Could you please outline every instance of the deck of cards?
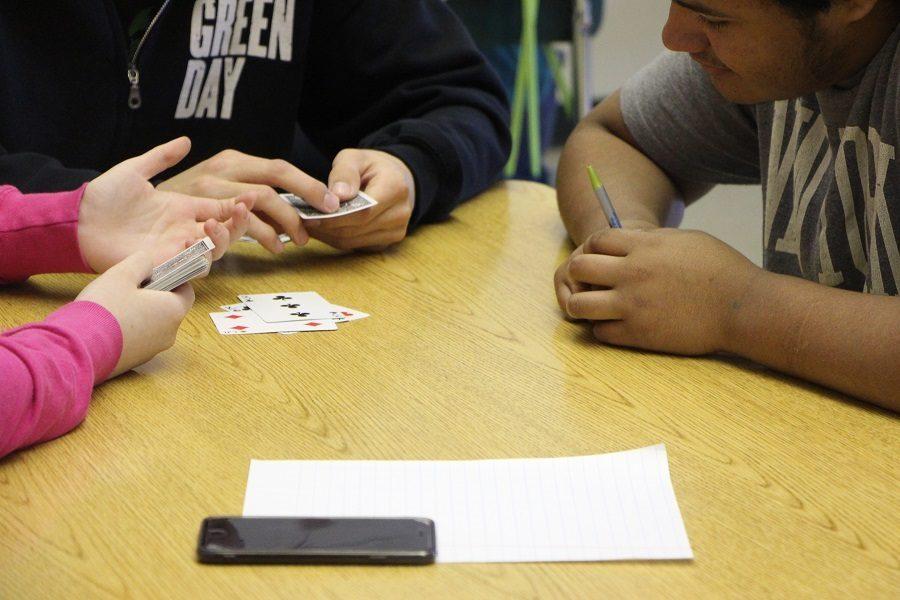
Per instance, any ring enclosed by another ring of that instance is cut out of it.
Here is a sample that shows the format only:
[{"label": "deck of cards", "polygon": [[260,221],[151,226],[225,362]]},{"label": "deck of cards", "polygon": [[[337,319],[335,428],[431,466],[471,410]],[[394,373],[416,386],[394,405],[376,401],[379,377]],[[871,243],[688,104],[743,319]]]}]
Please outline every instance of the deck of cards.
[{"label": "deck of cards", "polygon": [[[301,219],[308,220],[319,220],[335,218],[358,212],[369,208],[379,203],[375,199],[360,191],[356,197],[340,204],[339,208],[333,213],[322,212],[310,205],[302,198],[290,193],[284,193],[278,194],[284,201],[294,207]],[[292,241],[288,234],[282,233],[278,237],[283,244]],[[240,240],[246,242],[257,242],[250,236],[244,235]]]},{"label": "deck of cards", "polygon": [[240,303],[221,307],[224,312],[209,313],[219,333],[223,335],[239,335],[273,333],[289,334],[301,332],[320,331],[332,331],[337,329],[337,324],[365,318],[370,315],[357,310],[332,304],[316,292],[307,291],[303,292],[285,292],[270,294],[242,294],[238,296]]},{"label": "deck of cards", "polygon": [[142,288],[160,291],[170,291],[195,278],[205,276],[209,273],[211,266],[211,253],[215,246],[210,237],[205,237],[167,261],[155,267],[149,279],[142,284]]},{"label": "deck of cards", "polygon": [[305,200],[293,194],[287,193],[280,194],[281,198],[294,207],[297,211],[299,216],[305,220],[316,220],[336,218],[364,210],[376,205],[377,201],[360,190],[355,198],[341,203],[338,209],[331,213],[325,213],[308,204]]}]

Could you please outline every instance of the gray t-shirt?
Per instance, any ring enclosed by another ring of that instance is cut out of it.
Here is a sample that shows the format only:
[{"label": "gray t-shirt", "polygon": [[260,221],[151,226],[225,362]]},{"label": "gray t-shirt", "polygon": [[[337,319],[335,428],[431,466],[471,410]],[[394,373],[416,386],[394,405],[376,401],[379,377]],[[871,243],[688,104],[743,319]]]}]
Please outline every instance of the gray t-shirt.
[{"label": "gray t-shirt", "polygon": [[625,84],[620,97],[625,123],[643,151],[667,172],[688,182],[762,184],[764,204],[764,264],[767,269],[850,290],[897,296],[900,289],[900,252],[897,241],[900,231],[900,173],[896,151],[900,137],[900,26],[869,65],[849,83],[796,99],[746,106],[728,102],[715,90],[705,72],[685,54],[664,53]]}]

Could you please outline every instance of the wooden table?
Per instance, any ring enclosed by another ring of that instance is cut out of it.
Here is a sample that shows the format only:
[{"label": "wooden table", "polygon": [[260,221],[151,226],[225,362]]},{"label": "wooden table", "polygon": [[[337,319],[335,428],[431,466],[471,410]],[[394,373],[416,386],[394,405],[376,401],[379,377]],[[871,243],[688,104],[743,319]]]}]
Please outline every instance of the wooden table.
[{"label": "wooden table", "polygon": [[[398,248],[382,254],[343,256],[318,244],[275,259],[246,244],[217,265],[213,277],[197,285],[198,303],[182,328],[176,346],[141,369],[97,389],[86,422],[70,435],[0,460],[0,598],[114,598],[597,597],[888,597],[900,590],[900,419],[888,413],[746,363],[718,358],[689,359],[610,348],[592,342],[584,326],[563,321],[553,299],[552,273],[569,250],[549,187],[510,182],[462,206],[449,222],[424,228]],[[695,561],[566,564],[442,565],[421,568],[347,567],[212,567],[194,562],[198,525],[207,514],[240,514],[250,459],[463,459],[579,455],[631,449],[661,442],[667,444],[674,487],[696,557]],[[207,314],[239,294],[315,289],[330,300],[372,313],[371,318],[341,326],[338,332],[232,337],[217,334]],[[37,319],[76,294],[88,279],[83,276],[49,276],[1,292],[0,327]]]}]

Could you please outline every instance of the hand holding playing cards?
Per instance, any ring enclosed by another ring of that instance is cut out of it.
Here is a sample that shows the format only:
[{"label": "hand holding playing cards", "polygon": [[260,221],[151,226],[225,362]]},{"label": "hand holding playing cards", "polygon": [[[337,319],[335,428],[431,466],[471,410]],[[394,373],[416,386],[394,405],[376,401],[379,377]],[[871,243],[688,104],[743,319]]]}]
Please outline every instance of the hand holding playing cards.
[{"label": "hand holding playing cards", "polygon": [[178,163],[191,148],[188,138],[180,138],[157,147],[142,155],[120,163],[88,184],[80,205],[78,229],[79,244],[86,261],[95,272],[102,272],[141,248],[153,248],[153,259],[158,263],[168,259],[199,238],[209,236],[217,247],[212,259],[217,259],[245,233],[255,200],[255,194],[245,193],[233,200],[217,200],[155,190],[149,179]]},{"label": "hand holding playing cards", "polygon": [[374,150],[346,149],[339,153],[334,160],[329,179],[329,189],[343,201],[354,199],[360,189],[378,201],[377,205],[359,212],[331,219],[304,222],[311,236],[339,249],[356,249],[379,250],[403,240],[406,236],[415,201],[415,183],[411,171],[401,160],[387,153]]},{"label": "hand holding playing cards", "polygon": [[147,252],[138,252],[113,267],[97,278],[80,293],[77,300],[94,302],[104,307],[116,318],[122,331],[123,345],[121,356],[110,378],[114,377],[149,360],[157,354],[173,346],[178,328],[194,301],[194,291],[188,283],[171,292],[166,292],[140,289],[141,282],[149,276],[153,267],[153,260]]},{"label": "hand holding playing cards", "polygon": [[763,271],[734,249],[705,233],[670,229],[640,231],[609,229],[593,235],[583,246],[583,254],[572,257],[568,263],[568,276],[575,284],[574,293],[566,297],[563,308],[571,318],[594,320],[593,331],[596,338],[606,343],[680,354],[695,355],[721,351],[726,347],[733,316],[756,279]]},{"label": "hand holding playing cards", "polygon": [[286,232],[297,245],[304,245],[308,240],[308,236],[296,212],[279,197],[274,188],[279,188],[303,198],[311,205],[324,212],[332,212],[339,207],[338,197],[328,191],[324,184],[284,160],[262,158],[244,154],[235,150],[225,150],[160,184],[158,189],[214,198],[230,198],[246,192],[253,192],[257,195],[253,213],[246,233],[270,251],[277,254],[285,248],[278,235]]}]

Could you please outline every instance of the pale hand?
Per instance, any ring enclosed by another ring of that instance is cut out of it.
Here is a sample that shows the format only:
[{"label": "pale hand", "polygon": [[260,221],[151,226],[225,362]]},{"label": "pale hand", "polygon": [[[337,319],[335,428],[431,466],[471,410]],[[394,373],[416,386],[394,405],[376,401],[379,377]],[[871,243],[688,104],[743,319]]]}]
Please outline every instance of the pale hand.
[{"label": "pale hand", "polygon": [[267,159],[245,154],[235,150],[225,150],[160,184],[158,189],[213,198],[230,198],[249,191],[255,194],[254,214],[250,218],[247,234],[255,239],[270,252],[279,253],[285,249],[279,238],[279,233],[287,233],[296,245],[304,245],[309,237],[295,209],[280,198],[275,188],[283,189],[302,198],[311,205],[324,212],[332,212],[338,208],[339,200],[324,184],[286,161],[279,159]]},{"label": "pale hand", "polygon": [[147,361],[174,344],[178,328],[194,301],[194,291],[188,283],[171,292],[140,289],[141,283],[148,278],[154,265],[150,253],[138,252],[108,270],[83,289],[76,300],[95,302],[105,308],[117,319],[122,332],[123,348],[118,363],[109,378],[114,377]]},{"label": "pale hand", "polygon": [[307,221],[306,226],[311,236],[336,248],[344,250],[359,249],[373,251],[381,250],[401,241],[406,237],[415,202],[415,183],[413,175],[404,162],[390,154],[375,150],[345,149],[335,157],[329,177],[329,188],[342,202],[355,198],[361,188],[379,203],[368,209],[341,217]]},{"label": "pale hand", "polygon": [[82,198],[79,211],[78,232],[79,245],[88,266],[99,274],[140,249],[147,248],[156,264],[164,262],[198,239],[208,235],[216,246],[212,259],[217,259],[245,233],[255,198],[255,194],[244,194],[235,199],[221,200],[194,197],[156,190],[148,180],[157,174],[177,164],[190,150],[188,138],[180,138],[157,147],[142,155],[122,162],[89,183]]},{"label": "pale hand", "polygon": [[733,319],[753,285],[765,272],[726,244],[702,232],[661,229],[646,231],[612,229],[595,234],[584,244],[583,253],[568,261],[568,276],[578,289],[566,299],[564,309],[571,318],[593,320],[593,334],[604,343],[679,354],[696,355],[722,351],[729,345]]}]

